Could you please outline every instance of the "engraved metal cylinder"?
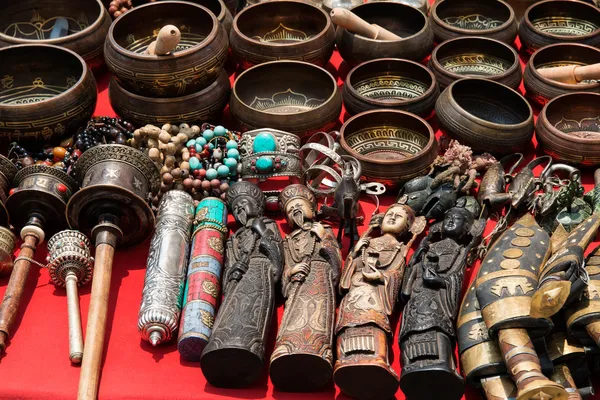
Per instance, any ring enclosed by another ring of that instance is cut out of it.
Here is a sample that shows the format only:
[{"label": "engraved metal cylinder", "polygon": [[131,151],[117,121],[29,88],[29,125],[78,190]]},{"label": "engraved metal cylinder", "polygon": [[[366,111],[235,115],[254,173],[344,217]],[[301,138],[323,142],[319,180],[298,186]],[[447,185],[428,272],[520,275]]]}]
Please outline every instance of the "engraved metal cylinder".
[{"label": "engraved metal cylinder", "polygon": [[5,157],[0,154],[0,225],[4,226],[8,226],[9,221],[9,217],[8,212],[4,204],[6,201],[9,190],[12,186],[13,181],[18,171],[16,167],[12,162],[12,161]]},{"label": "engraved metal cylinder", "polygon": [[159,205],[155,230],[151,240],[141,304],[138,319],[138,329],[143,339],[150,342],[154,346],[171,340],[173,334],[178,328],[181,311],[181,303],[189,253],[191,232],[194,213],[194,205],[192,197],[186,191],[174,190],[164,194]]},{"label": "engraved metal cylinder", "polygon": [[9,275],[12,271],[14,263],[13,262],[13,252],[16,242],[16,238],[12,231],[7,228],[0,226],[0,277],[4,277]]}]

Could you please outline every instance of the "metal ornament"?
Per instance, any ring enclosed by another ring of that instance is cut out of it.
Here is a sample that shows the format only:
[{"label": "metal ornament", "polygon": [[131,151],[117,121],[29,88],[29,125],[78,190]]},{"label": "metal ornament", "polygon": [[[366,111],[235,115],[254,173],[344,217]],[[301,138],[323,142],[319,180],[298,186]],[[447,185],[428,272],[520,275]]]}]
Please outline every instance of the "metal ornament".
[{"label": "metal ornament", "polygon": [[12,272],[14,264],[13,259],[13,251],[17,240],[15,235],[10,229],[0,226],[0,277],[4,277],[8,276]]},{"label": "metal ornament", "polygon": [[8,211],[5,206],[6,201],[9,190],[12,186],[15,177],[18,172],[18,170],[11,160],[1,155],[0,156],[0,226],[9,226],[9,215]]}]

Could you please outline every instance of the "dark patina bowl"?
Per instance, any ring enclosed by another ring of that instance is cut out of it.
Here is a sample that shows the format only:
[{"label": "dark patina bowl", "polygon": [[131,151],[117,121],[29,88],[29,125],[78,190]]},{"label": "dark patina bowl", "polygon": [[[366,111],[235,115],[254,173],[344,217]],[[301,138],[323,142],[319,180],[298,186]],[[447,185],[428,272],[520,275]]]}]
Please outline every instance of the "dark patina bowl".
[{"label": "dark patina bowl", "polygon": [[[224,28],[217,20],[214,14],[206,8],[196,4],[177,1],[162,1],[136,7],[115,20],[110,29],[105,45],[105,54],[106,62],[120,84],[125,89],[140,96],[155,97],[180,97],[203,90],[216,80],[224,64],[228,50],[228,39]],[[151,42],[155,40],[159,30],[168,23],[177,26],[181,32],[181,41],[173,54],[161,56],[143,54]]]},{"label": "dark patina bowl", "polygon": [[430,11],[429,18],[434,34],[436,42],[440,43],[450,39],[467,36],[480,36],[498,40],[512,45],[517,35],[518,26],[513,9],[509,4],[501,0],[442,0],[436,2]]},{"label": "dark patina bowl", "polygon": [[538,105],[543,106],[550,100],[562,94],[577,92],[591,92],[600,93],[600,81],[585,81],[578,84],[570,84],[558,82],[544,77],[538,72],[538,69],[571,65],[586,65],[600,63],[600,49],[586,45],[571,43],[563,43],[547,46],[542,48],[533,53],[526,66],[524,74],[524,83],[527,98]]},{"label": "dark patina bowl", "polygon": [[523,150],[531,140],[534,126],[532,109],[527,101],[516,91],[504,85],[490,80],[473,78],[465,78],[454,82],[444,90],[438,99],[435,109],[440,128],[443,132],[472,148],[475,153],[488,152],[495,154],[505,154]]},{"label": "dark patina bowl", "polygon": [[255,129],[268,127],[294,133],[302,138],[319,131],[330,131],[335,125],[341,112],[342,100],[336,81],[333,76],[323,68],[304,62],[286,60],[266,63],[255,66],[241,73],[234,83],[230,103],[230,112],[243,130]]},{"label": "dark patina bowl", "polygon": [[424,118],[432,116],[436,100],[440,92],[435,78],[431,71],[420,64],[409,60],[393,59],[378,59],[360,64],[348,73],[342,92],[345,108],[348,113],[352,115],[365,111],[384,108],[408,111]]},{"label": "dark patina bowl", "polygon": [[[3,2],[0,17],[0,47],[22,44],[50,44],[64,47],[74,51],[82,57],[91,68],[96,69],[104,65],[103,48],[105,39],[112,21],[107,11],[100,0],[82,0],[70,2],[61,0],[12,0]],[[51,39],[51,33],[57,18],[66,18],[68,25],[68,35]]]},{"label": "dark patina bowl", "polygon": [[429,67],[437,78],[441,90],[443,90],[454,81],[467,77],[479,77],[497,81],[514,89],[518,88],[521,82],[522,74],[518,54],[511,46],[497,40],[481,37],[466,37],[448,40],[437,46],[433,51],[429,63]]},{"label": "dark patina bowl", "polygon": [[539,114],[536,126],[536,139],[546,153],[558,160],[578,165],[593,166],[600,165],[600,94],[582,92],[565,94],[557,97],[547,103]]},{"label": "dark patina bowl", "polygon": [[95,109],[97,97],[97,86],[93,75],[84,60],[74,52],[65,48],[51,45],[19,45],[0,49],[0,87],[0,141],[4,142],[17,141],[54,142],[63,136],[72,134],[90,119]]},{"label": "dark patina bowl", "polygon": [[421,61],[429,55],[433,47],[433,34],[428,20],[419,10],[404,4],[393,2],[364,3],[351,9],[353,13],[370,23],[379,25],[398,35],[403,39],[388,41],[371,39],[352,33],[345,29],[338,27],[336,35],[336,43],[341,56],[349,64],[353,66],[365,61],[381,58],[397,58]]},{"label": "dark patina bowl", "polygon": [[245,69],[255,65],[274,60],[296,60],[309,62],[321,66],[327,65],[335,46],[335,32],[333,24],[325,11],[313,5],[303,1],[282,0],[275,2],[262,2],[244,9],[235,17],[231,34],[231,47],[241,66]]},{"label": "dark patina bowl", "polygon": [[542,47],[557,43],[579,43],[586,44],[596,47],[600,46],[600,9],[592,5],[577,0],[544,0],[531,5],[526,11],[519,28],[519,36],[523,49],[530,54]]},{"label": "dark patina bowl", "polygon": [[379,182],[384,184],[389,188],[395,188],[402,183],[426,172],[437,155],[438,149],[438,144],[432,129],[426,121],[416,115],[403,111],[383,109],[364,112],[356,115],[346,121],[340,131],[340,144],[344,152],[358,159],[362,167],[362,174],[366,180]]}]

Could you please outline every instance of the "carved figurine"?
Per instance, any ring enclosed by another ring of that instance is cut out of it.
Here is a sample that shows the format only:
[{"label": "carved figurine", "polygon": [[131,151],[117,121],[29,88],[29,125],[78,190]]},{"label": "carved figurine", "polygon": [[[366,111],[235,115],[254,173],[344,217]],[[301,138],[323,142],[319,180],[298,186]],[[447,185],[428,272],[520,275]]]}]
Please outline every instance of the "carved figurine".
[{"label": "carved figurine", "polygon": [[227,191],[227,204],[240,227],[227,241],[223,288],[224,300],[217,315],[210,340],[201,355],[201,367],[204,375],[210,384],[220,387],[243,387],[251,384],[260,376],[264,364],[265,348],[274,307],[275,289],[282,273],[283,255],[281,235],[275,222],[263,216],[266,204],[264,194],[255,184],[245,181],[240,181],[233,184]]},{"label": "carved figurine", "polygon": [[311,391],[318,390],[330,380],[333,369],[333,331],[335,319],[336,298],[335,292],[342,260],[338,244],[330,226],[316,222],[316,200],[312,192],[304,185],[294,184],[286,187],[280,194],[280,204],[289,224],[295,229],[284,240],[285,265],[282,280],[283,295],[287,298],[283,317],[279,329],[274,352],[271,357],[270,374],[272,382],[277,389],[287,391]]},{"label": "carved figurine", "polygon": [[[454,359],[454,350],[456,335],[454,328],[465,269],[470,251],[476,246],[485,226],[486,220],[475,220],[481,209],[474,197],[463,197],[458,200],[457,205],[446,212],[443,220],[431,226],[428,236],[423,240],[412,258],[404,278],[402,293],[404,298],[409,298],[403,312],[400,336],[402,374],[400,380],[400,387],[409,399],[427,399],[431,398],[460,399],[464,392],[463,378],[456,372],[456,363]],[[424,392],[423,387],[433,381],[437,383]]]},{"label": "carved figurine", "polygon": [[[426,223],[424,217],[417,218],[410,207],[400,204],[393,204],[388,209],[378,225],[376,220],[358,242],[354,250],[348,257],[340,281],[340,290],[344,296],[341,303],[335,331],[337,335],[337,359],[334,370],[334,381],[341,390],[352,397],[360,399],[386,399],[393,396],[398,388],[398,375],[391,367],[388,356],[388,344],[393,334],[390,321],[404,272],[406,254],[416,236],[422,232]],[[373,236],[372,229],[380,227],[381,236]]]}]

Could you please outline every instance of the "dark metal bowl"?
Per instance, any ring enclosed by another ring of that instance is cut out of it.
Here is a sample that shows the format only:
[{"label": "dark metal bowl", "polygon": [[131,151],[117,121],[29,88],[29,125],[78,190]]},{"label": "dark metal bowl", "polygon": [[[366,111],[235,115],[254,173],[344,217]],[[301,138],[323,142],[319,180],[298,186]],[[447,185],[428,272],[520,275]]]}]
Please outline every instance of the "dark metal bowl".
[{"label": "dark metal bowl", "polygon": [[440,92],[434,75],[425,67],[413,61],[397,59],[378,59],[360,64],[348,73],[342,92],[345,108],[351,116],[364,111],[384,108],[408,111],[424,118],[428,118],[432,115],[436,100]]},{"label": "dark metal bowl", "polygon": [[333,76],[323,68],[304,62],[287,60],[270,62],[255,66],[241,73],[234,83],[230,103],[230,112],[243,130],[268,127],[294,133],[302,138],[319,131],[330,131],[335,125],[341,112],[342,100],[336,81]]},{"label": "dark metal bowl", "polygon": [[40,45],[19,45],[0,49],[0,89],[0,141],[6,142],[15,141],[28,141],[53,142],[60,137],[74,133],[78,128],[89,120],[95,109],[97,97],[96,81],[84,60],[74,52],[62,47],[38,44]]},{"label": "dark metal bowl", "polygon": [[[107,11],[100,0],[82,0],[71,2],[60,0],[13,0],[3,2],[0,17],[0,47],[22,44],[50,44],[64,47],[74,51],[82,57],[92,69],[96,69],[104,65],[103,48],[105,39],[112,21]],[[68,35],[63,37],[50,39],[50,34],[56,21],[60,17],[66,18],[69,25]]]},{"label": "dark metal bowl", "polygon": [[471,147],[474,152],[489,152],[493,154],[504,154],[520,151],[531,141],[534,126],[532,109],[527,101],[516,91],[506,86],[496,82],[484,79],[466,78],[454,82],[443,91],[436,104],[436,115],[441,130],[462,143]]},{"label": "dark metal bowl", "polygon": [[539,114],[536,126],[536,137],[543,150],[554,158],[558,160],[580,165],[591,166],[600,165],[600,94],[579,92],[561,95],[548,102]]},{"label": "dark metal bowl", "polygon": [[501,0],[438,0],[432,7],[429,18],[434,34],[436,42],[440,43],[453,38],[468,36],[480,36],[498,40],[512,45],[517,35],[518,26],[513,9],[509,4]]},{"label": "dark metal bowl", "polygon": [[399,58],[420,61],[427,57],[433,48],[433,34],[429,22],[422,12],[410,6],[394,2],[376,2],[363,4],[352,8],[352,12],[368,22],[373,24],[377,24],[399,35],[403,39],[389,41],[369,39],[338,27],[336,35],[336,43],[341,56],[349,64],[353,66],[365,61],[381,58]]},{"label": "dark metal bowl", "polygon": [[340,144],[344,152],[358,159],[361,164],[363,176],[366,180],[379,182],[384,184],[389,188],[397,188],[401,183],[426,172],[437,155],[438,144],[432,129],[426,121],[416,115],[403,111],[382,109],[364,112],[356,115],[346,121],[340,131]]},{"label": "dark metal bowl", "polygon": [[530,54],[542,47],[557,43],[580,43],[600,47],[600,9],[592,5],[577,0],[544,0],[531,5],[526,11],[519,28],[519,36],[523,49]]},{"label": "dark metal bowl", "polygon": [[284,0],[275,2],[264,2],[245,8],[235,18],[230,38],[232,50],[240,62],[241,67],[245,69],[255,65],[274,60],[296,60],[309,62],[321,66],[326,65],[330,58],[335,45],[335,31],[330,18],[322,9],[303,1]]},{"label": "dark metal bowl", "polygon": [[482,37],[465,37],[448,40],[442,43],[433,50],[429,63],[429,67],[435,75],[442,91],[454,81],[467,77],[479,77],[497,81],[514,89],[518,88],[521,82],[522,74],[518,54],[512,47],[500,41]]},{"label": "dark metal bowl", "polygon": [[569,84],[558,82],[544,77],[536,70],[545,68],[569,65],[584,65],[600,63],[600,50],[594,47],[580,44],[570,43],[562,43],[543,47],[532,54],[526,66],[524,74],[524,83],[527,98],[538,105],[543,106],[550,100],[562,94],[577,92],[591,92],[600,93],[600,81],[588,81],[577,84]]},{"label": "dark metal bowl", "polygon": [[[198,92],[207,87],[215,81],[226,60],[229,42],[224,28],[217,20],[214,14],[204,7],[196,4],[178,1],[162,1],[136,7],[115,20],[109,31],[105,46],[105,56],[107,64],[123,88],[138,95],[150,97],[179,97]],[[157,32],[166,24],[176,25],[180,30],[183,37],[174,54],[163,56],[156,56],[143,54],[151,42],[156,39]]]}]

